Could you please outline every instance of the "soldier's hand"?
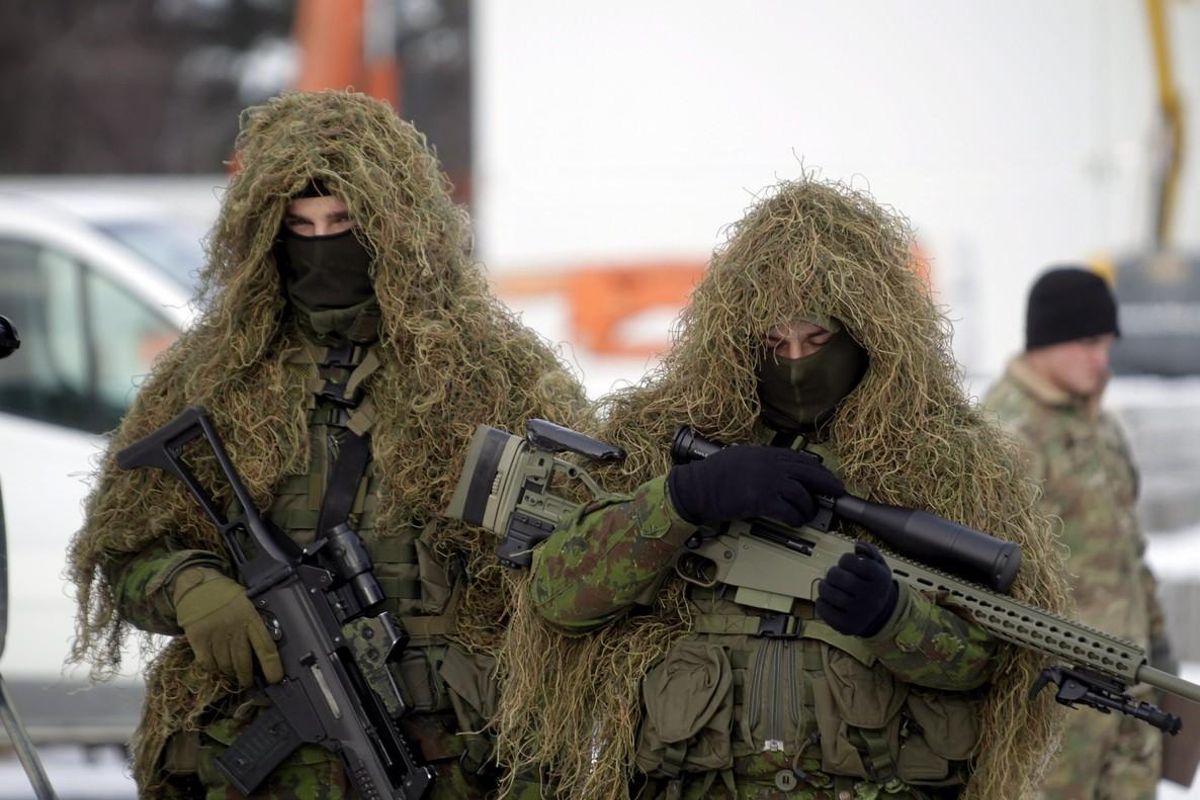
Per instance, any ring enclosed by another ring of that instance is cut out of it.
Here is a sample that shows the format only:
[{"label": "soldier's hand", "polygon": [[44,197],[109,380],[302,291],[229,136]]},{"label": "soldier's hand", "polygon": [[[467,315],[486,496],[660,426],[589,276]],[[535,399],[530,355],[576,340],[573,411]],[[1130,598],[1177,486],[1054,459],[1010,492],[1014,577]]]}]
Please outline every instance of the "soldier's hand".
[{"label": "soldier's hand", "polygon": [[234,677],[241,688],[248,688],[253,682],[253,659],[257,658],[267,683],[275,683],[283,679],[283,671],[277,648],[264,623],[240,584],[217,571],[206,567],[192,567],[182,571],[174,580],[173,597],[178,624],[183,630],[200,666],[208,670]]},{"label": "soldier's hand", "polygon": [[667,481],[671,499],[680,515],[694,525],[762,517],[769,518],[794,526],[803,525],[815,516],[818,507],[813,495],[839,496],[846,493],[842,482],[812,457],[784,448],[756,446],[732,446],[719,451],[704,459],[674,466]]},{"label": "soldier's hand", "polygon": [[854,553],[844,553],[836,566],[830,568],[818,586],[817,615],[837,631],[843,634],[868,637],[878,633],[894,612],[898,599],[898,588],[883,557],[873,545],[863,542],[857,542]]}]

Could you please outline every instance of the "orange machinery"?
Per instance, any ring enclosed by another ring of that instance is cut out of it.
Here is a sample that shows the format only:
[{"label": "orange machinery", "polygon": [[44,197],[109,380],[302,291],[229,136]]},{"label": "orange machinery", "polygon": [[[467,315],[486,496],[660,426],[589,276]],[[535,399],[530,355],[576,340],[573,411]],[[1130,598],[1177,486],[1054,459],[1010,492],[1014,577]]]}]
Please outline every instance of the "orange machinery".
[{"label": "orange machinery", "polygon": [[306,91],[351,87],[386,101],[400,109],[401,66],[396,54],[395,39],[397,25],[395,5],[391,0],[299,0],[295,17],[293,38],[300,52],[299,71],[295,88]]}]

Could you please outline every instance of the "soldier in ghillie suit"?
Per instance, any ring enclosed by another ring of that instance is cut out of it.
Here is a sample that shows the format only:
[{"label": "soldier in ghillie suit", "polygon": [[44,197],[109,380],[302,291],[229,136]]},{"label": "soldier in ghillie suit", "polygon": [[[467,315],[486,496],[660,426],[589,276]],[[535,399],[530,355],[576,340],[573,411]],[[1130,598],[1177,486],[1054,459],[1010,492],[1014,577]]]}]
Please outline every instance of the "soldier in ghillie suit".
[{"label": "soldier in ghillie suit", "polygon": [[[555,774],[562,797],[623,798],[627,796],[677,798],[1018,798],[1028,791],[1050,749],[1059,716],[1049,700],[1027,701],[1026,692],[1042,666],[1036,657],[996,642],[978,626],[932,598],[897,585],[872,546],[847,555],[823,580],[817,604],[799,600],[782,620],[734,602],[732,592],[686,584],[666,570],[670,558],[702,524],[763,515],[800,525],[813,515],[813,494],[850,490],[875,500],[927,510],[1021,544],[1025,559],[1012,595],[1061,613],[1067,603],[1062,568],[1010,440],[981,417],[964,396],[950,351],[948,325],[909,266],[911,237],[904,222],[855,190],[807,178],[778,185],[756,203],[717,251],[677,325],[673,349],[641,384],[607,397],[598,436],[629,451],[627,460],[601,477],[623,497],[588,505],[536,549],[529,586],[514,614],[501,664],[500,760],[512,766],[541,765]],[[690,465],[672,467],[668,454],[673,432],[682,423],[733,447]],[[811,467],[785,447],[799,444],[822,457],[826,469]]]},{"label": "soldier in ghillie suit", "polygon": [[[349,520],[369,549],[390,610],[413,637],[394,671],[411,709],[401,728],[439,772],[432,797],[483,797],[495,792],[490,739],[480,733],[496,708],[491,652],[506,616],[505,585],[486,534],[441,519],[471,433],[481,420],[516,429],[533,415],[581,423],[583,392],[548,347],[490,295],[480,269],[471,259],[468,223],[423,136],[383,103],[347,91],[286,95],[246,112],[236,147],[236,169],[211,238],[198,322],[160,359],[113,439],[88,502],[86,524],[73,543],[70,564],[81,607],[76,658],[90,658],[98,675],[115,671],[129,628],[173,637],[148,673],[146,709],[134,745],[135,777],[143,797],[231,797],[212,761],[262,707],[250,684],[255,661],[267,681],[279,679],[278,655],[223,556],[223,543],[179,482],[155,470],[121,471],[114,453],[165,423],[189,404],[205,405],[260,509],[297,542],[312,541],[329,471],[347,431],[369,434],[370,456]],[[347,783],[337,756],[310,744],[290,756],[255,795],[280,798],[345,797]],[[205,487],[220,487],[211,457],[195,465]]]},{"label": "soldier in ghillie suit", "polygon": [[[1137,476],[1126,441],[1115,418],[1100,409],[1100,399],[1108,379],[1108,354],[1119,331],[1116,302],[1103,278],[1086,269],[1069,267],[1047,270],[1032,287],[1027,308],[1025,352],[1010,362],[1004,375],[990,390],[984,402],[1027,448],[1033,476],[1042,484],[1042,510],[1061,521],[1061,539],[1070,550],[1068,563],[1079,620],[1147,648],[1152,666],[1174,672],[1155,581],[1142,558],[1145,544],[1135,516]],[[1068,718],[1061,753],[1048,774],[1042,793],[1049,800],[1138,800],[1155,797],[1160,768],[1162,732],[1121,714],[1077,713]],[[1150,687],[1133,687],[1135,698],[1150,700]]]}]

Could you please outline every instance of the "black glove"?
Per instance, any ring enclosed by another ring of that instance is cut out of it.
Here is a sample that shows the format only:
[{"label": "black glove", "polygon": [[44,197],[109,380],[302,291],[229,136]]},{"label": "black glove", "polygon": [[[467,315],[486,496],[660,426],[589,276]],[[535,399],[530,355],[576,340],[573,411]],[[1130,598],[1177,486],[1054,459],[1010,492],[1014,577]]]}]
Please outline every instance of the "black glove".
[{"label": "black glove", "polygon": [[845,493],[843,483],[812,456],[784,448],[756,446],[732,446],[719,451],[702,460],[677,465],[670,471],[667,482],[671,500],[682,517],[696,525],[758,517],[770,518],[792,526],[800,526],[812,519],[818,510],[813,494],[839,496]]},{"label": "black glove", "polygon": [[894,612],[898,599],[898,587],[892,579],[891,572],[879,551],[869,543],[857,542],[854,553],[843,553],[837,565],[831,568],[818,586],[817,615],[837,631],[843,634],[868,637],[878,633]]}]

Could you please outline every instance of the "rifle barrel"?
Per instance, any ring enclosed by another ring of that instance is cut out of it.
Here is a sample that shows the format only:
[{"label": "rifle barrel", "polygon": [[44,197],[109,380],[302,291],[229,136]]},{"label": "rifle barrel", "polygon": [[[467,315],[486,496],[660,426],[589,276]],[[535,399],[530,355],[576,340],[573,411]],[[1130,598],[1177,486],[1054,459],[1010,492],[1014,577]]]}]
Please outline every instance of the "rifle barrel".
[{"label": "rifle barrel", "polygon": [[1177,676],[1144,663],[1138,670],[1136,680],[1196,702],[1200,702],[1200,686]]}]

